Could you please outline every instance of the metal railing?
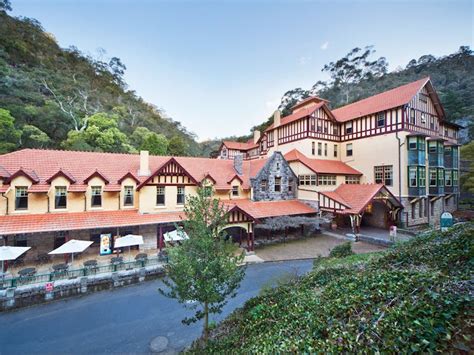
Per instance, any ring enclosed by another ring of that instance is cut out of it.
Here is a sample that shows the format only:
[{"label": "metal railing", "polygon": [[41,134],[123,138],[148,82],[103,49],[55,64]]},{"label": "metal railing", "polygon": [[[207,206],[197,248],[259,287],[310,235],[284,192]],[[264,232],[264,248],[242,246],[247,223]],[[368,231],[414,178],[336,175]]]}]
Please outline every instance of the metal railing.
[{"label": "metal railing", "polygon": [[168,261],[164,258],[155,257],[147,259],[126,262],[114,263],[85,267],[78,269],[69,269],[57,271],[52,271],[47,273],[12,277],[5,276],[0,276],[0,289],[51,282],[59,280],[74,279],[79,277],[90,276],[128,270],[138,269],[143,267],[156,265]]}]

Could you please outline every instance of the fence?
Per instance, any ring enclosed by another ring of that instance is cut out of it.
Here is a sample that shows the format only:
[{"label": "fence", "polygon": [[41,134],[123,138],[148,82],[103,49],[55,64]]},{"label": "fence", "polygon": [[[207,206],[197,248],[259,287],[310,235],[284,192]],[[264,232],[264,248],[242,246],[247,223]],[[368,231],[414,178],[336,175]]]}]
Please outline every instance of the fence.
[{"label": "fence", "polygon": [[0,289],[22,286],[27,285],[38,284],[67,279],[74,279],[79,277],[116,272],[118,271],[131,270],[148,266],[156,265],[160,263],[166,262],[166,259],[157,257],[147,259],[134,261],[100,265],[76,269],[56,271],[52,271],[48,273],[23,276],[19,276],[11,278],[4,277],[0,277]]}]

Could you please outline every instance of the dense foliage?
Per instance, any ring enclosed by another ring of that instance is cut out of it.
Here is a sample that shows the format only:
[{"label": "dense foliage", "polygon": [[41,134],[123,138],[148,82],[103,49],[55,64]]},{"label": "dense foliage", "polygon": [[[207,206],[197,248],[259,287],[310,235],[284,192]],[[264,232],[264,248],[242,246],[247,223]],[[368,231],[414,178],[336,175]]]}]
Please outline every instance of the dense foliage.
[{"label": "dense foliage", "polygon": [[[59,47],[53,35],[45,32],[37,20],[26,18],[12,18],[3,10],[10,10],[9,2],[1,1],[0,12],[0,109],[5,109],[14,120],[14,127],[20,134],[17,138],[9,137],[8,145],[0,146],[0,153],[24,147],[57,148],[120,152],[125,151],[132,152],[145,147],[159,154],[188,155],[199,155],[201,150],[193,134],[189,133],[180,123],[168,118],[157,108],[145,102],[132,90],[128,90],[123,78],[126,68],[119,58],[115,57],[108,58],[104,50],[96,58],[82,53],[75,47],[64,49]],[[102,124],[106,124],[106,130],[91,128],[90,121],[100,115]],[[0,119],[0,135],[4,135],[3,130],[5,112]],[[142,137],[133,141],[128,138],[138,130],[134,138]],[[144,129],[148,130],[147,134],[140,136]],[[116,138],[119,142],[110,144]]]},{"label": "dense foliage", "polygon": [[219,200],[208,196],[204,188],[199,188],[196,196],[188,196],[185,207],[186,219],[183,223],[183,229],[179,229],[184,239],[183,230],[187,233],[189,239],[184,240],[181,245],[171,248],[169,252],[169,261],[165,267],[168,276],[163,281],[167,288],[159,290],[163,294],[176,300],[195,311],[193,315],[182,322],[189,324],[204,319],[203,338],[206,342],[209,326],[209,314],[220,313],[230,297],[234,297],[242,279],[245,274],[245,267],[239,265],[243,262],[243,254],[238,252],[231,240],[225,237],[225,233],[221,232],[227,224],[227,209],[221,204]]},{"label": "dense foliage", "polygon": [[345,242],[345,243],[335,246],[330,252],[329,257],[337,258],[341,258],[349,256],[353,254],[351,243],[352,242]]},{"label": "dense foliage", "polygon": [[360,262],[360,258],[348,257],[359,263],[333,262],[340,259],[330,259],[327,265],[323,262],[316,263],[315,269],[308,275],[276,288],[248,301],[243,308],[236,311],[213,331],[207,351],[219,353],[235,352],[244,353],[308,353],[312,352],[325,353],[347,352],[370,353],[452,352],[473,349],[472,326],[474,318],[473,309],[474,223],[455,227],[444,233],[438,232],[422,235],[365,262]]}]

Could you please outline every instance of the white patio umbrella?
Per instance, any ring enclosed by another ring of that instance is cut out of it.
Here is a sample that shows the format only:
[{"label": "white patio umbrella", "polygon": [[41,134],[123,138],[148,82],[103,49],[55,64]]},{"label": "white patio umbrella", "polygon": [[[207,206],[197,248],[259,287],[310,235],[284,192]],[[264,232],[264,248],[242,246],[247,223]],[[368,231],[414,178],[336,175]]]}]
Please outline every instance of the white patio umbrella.
[{"label": "white patio umbrella", "polygon": [[129,247],[129,260],[130,258],[130,247],[133,246],[137,245],[141,245],[145,242],[143,242],[143,236],[139,235],[128,234],[128,235],[118,238],[115,240],[114,247],[115,248]]},{"label": "white patio umbrella", "polygon": [[70,254],[72,255],[72,259],[71,263],[73,263],[74,259],[74,253],[80,253],[82,252],[90,246],[90,245],[94,243],[92,241],[78,240],[72,239],[70,240],[54,250],[48,253],[53,255],[58,254]]},{"label": "white patio umbrella", "polygon": [[183,231],[174,230],[163,234],[165,241],[169,242],[170,241],[179,241],[184,240],[189,238],[187,234]]},{"label": "white patio umbrella", "polygon": [[4,271],[4,261],[13,260],[15,260],[21,255],[30,249],[32,248],[30,247],[23,247],[5,246],[1,246],[0,249],[0,261],[2,266],[1,269],[2,275]]}]

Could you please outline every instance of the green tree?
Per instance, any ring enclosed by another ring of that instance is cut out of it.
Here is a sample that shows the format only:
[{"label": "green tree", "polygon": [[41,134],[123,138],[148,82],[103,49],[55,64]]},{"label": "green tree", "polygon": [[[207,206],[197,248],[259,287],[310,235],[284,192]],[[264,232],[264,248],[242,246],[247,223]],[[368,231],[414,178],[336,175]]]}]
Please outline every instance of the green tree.
[{"label": "green tree", "polygon": [[465,145],[461,147],[461,166],[466,165],[466,171],[463,166],[462,170],[462,174],[460,178],[461,189],[466,192],[474,193],[474,141],[469,142],[471,143]]},{"label": "green tree", "polygon": [[196,311],[192,317],[184,319],[183,323],[190,324],[204,318],[203,336],[204,342],[207,343],[209,328],[209,314],[220,313],[230,297],[234,297],[239,286],[245,274],[245,267],[239,266],[243,260],[243,253],[238,254],[230,239],[226,240],[225,235],[222,231],[227,221],[227,211],[218,199],[207,197],[204,189],[200,188],[195,196],[189,196],[185,208],[186,218],[183,229],[189,237],[182,245],[170,249],[169,256],[169,263],[165,266],[168,277],[164,282],[168,289],[160,289],[161,293],[169,297],[177,299],[180,303]]},{"label": "green tree", "polygon": [[18,145],[21,134],[21,132],[14,127],[15,119],[10,113],[10,111],[0,108],[0,154],[6,153],[11,151],[15,149]]},{"label": "green tree", "polygon": [[115,116],[104,113],[97,113],[87,118],[88,125],[86,129],[82,131],[71,130],[68,134],[68,138],[63,143],[63,147],[67,149],[71,149],[88,150],[108,152],[131,152],[135,151],[131,145],[129,144],[127,136],[119,130]]},{"label": "green tree", "polygon": [[0,11],[4,11],[4,12],[8,11],[12,11],[11,2],[10,0],[0,0]]},{"label": "green tree", "polygon": [[147,136],[142,143],[139,148],[141,150],[147,150],[153,155],[166,155],[168,147],[168,142],[167,138],[163,135],[152,132],[152,133]]},{"label": "green tree", "polygon": [[187,149],[187,145],[183,138],[181,136],[175,135],[169,141],[168,149],[168,153],[169,155],[178,156],[182,156],[186,155]]},{"label": "green tree", "polygon": [[49,145],[51,141],[48,135],[37,127],[33,125],[25,125],[22,127],[21,142],[21,146],[28,148],[44,148]]}]

